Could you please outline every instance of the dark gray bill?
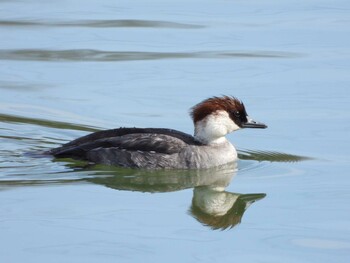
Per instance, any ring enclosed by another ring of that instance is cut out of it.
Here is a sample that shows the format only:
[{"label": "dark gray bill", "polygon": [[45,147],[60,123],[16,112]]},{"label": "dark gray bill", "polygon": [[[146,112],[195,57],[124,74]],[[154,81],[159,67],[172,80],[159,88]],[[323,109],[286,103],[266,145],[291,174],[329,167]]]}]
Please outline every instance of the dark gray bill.
[{"label": "dark gray bill", "polygon": [[264,123],[257,122],[253,120],[248,118],[248,121],[246,123],[242,123],[242,128],[260,128],[264,129],[267,128],[267,125],[263,124]]}]

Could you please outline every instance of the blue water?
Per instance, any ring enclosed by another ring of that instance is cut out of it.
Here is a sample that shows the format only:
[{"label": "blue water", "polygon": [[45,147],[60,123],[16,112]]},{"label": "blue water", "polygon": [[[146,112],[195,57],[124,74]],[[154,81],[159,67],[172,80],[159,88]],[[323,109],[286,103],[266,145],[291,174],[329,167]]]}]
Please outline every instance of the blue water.
[{"label": "blue water", "polygon": [[[232,262],[348,262],[350,255],[350,181],[349,177],[350,85],[350,3],[346,1],[180,1],[74,1],[0,1],[0,238],[0,262]],[[241,157],[236,166],[218,171],[142,171],[104,167],[85,167],[80,163],[36,157],[33,152],[49,149],[93,131],[124,126],[173,128],[189,133],[194,131],[188,113],[189,108],[205,98],[221,94],[238,96],[244,102],[250,116],[269,125],[267,130],[243,130],[227,136],[238,149]],[[224,197],[231,202],[226,214],[220,216],[201,211],[197,204],[203,197],[215,200]]]}]

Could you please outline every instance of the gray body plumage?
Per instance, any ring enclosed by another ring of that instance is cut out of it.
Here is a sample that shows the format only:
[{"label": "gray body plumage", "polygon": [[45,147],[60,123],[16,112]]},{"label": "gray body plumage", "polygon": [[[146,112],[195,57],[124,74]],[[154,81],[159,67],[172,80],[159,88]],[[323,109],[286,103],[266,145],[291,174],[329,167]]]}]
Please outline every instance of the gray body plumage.
[{"label": "gray body plumage", "polygon": [[210,145],[204,144],[196,140],[193,136],[177,131],[169,129],[139,128],[122,128],[118,129],[97,132],[77,139],[62,146],[51,150],[49,153],[57,157],[68,157],[76,159],[80,159],[95,163],[110,165],[115,165],[125,167],[153,169],[167,168],[174,169],[199,169],[212,167],[221,165],[236,159],[236,152],[233,146],[226,140],[220,144]]}]

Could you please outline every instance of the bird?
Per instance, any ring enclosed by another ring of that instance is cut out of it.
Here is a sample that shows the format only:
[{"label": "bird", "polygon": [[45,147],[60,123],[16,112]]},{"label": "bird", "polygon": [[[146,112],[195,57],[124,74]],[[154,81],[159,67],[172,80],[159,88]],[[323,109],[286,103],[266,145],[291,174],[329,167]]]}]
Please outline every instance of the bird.
[{"label": "bird", "polygon": [[131,128],[125,127],[100,131],[92,133],[69,142],[59,147],[51,149],[47,153],[57,158],[69,158],[86,161],[90,163],[132,168],[149,169],[207,169],[227,164],[237,160],[237,151],[225,136],[237,130],[248,128],[267,128],[266,124],[255,121],[248,116],[243,102],[233,96],[216,96],[205,99],[191,108],[190,113],[194,126],[194,136],[173,129],[161,128]]}]

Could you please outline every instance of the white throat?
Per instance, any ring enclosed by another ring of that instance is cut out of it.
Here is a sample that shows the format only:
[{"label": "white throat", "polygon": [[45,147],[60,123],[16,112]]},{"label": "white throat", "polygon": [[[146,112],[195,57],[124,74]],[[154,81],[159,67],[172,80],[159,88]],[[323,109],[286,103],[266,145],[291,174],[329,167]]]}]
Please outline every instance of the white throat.
[{"label": "white throat", "polygon": [[207,116],[203,119],[195,123],[195,128],[194,137],[199,141],[203,143],[210,144],[217,144],[222,143],[226,141],[225,135],[234,131],[240,129],[240,127],[234,123],[227,112],[223,110],[219,110]]}]

